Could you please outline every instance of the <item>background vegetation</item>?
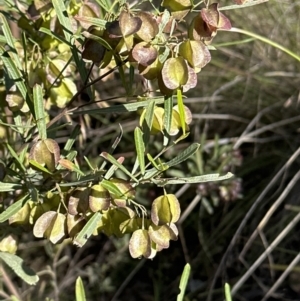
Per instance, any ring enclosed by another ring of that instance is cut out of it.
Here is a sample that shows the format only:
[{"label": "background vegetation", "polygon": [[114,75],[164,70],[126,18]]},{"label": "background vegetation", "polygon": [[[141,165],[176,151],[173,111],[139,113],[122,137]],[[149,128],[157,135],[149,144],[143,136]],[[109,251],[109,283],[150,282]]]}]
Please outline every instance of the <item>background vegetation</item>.
[{"label": "background vegetation", "polygon": [[[186,262],[191,263],[191,275],[186,293],[186,300],[223,300],[224,283],[228,282],[233,287],[233,300],[300,300],[299,247],[299,157],[299,89],[300,67],[299,60],[268,44],[240,33],[221,31],[213,41],[216,51],[211,51],[212,60],[198,75],[198,86],[185,94],[189,97],[184,101],[192,113],[193,120],[190,126],[191,135],[164,155],[167,160],[193,142],[201,143],[201,148],[192,159],[170,171],[169,176],[192,176],[230,170],[235,174],[234,180],[227,182],[212,182],[208,184],[187,184],[170,188],[167,193],[173,193],[179,198],[183,214],[178,223],[180,239],[151,260],[131,258],[128,251],[128,237],[118,238],[103,236],[91,237],[83,248],[78,248],[68,243],[53,245],[47,241],[35,239],[30,231],[18,230],[15,234],[19,241],[18,254],[34,270],[38,272],[41,281],[35,286],[30,286],[18,280],[5,265],[1,267],[2,296],[15,295],[21,300],[74,300],[74,285],[78,276],[82,277],[88,300],[176,300],[180,276]],[[300,37],[299,32],[300,0],[272,1],[255,6],[225,11],[233,26],[266,37],[299,55]],[[121,123],[123,130],[123,136],[115,153],[116,157],[124,156],[129,164],[134,164],[133,155],[135,151],[131,134],[138,122],[136,114],[106,114],[88,119],[84,117],[73,117],[81,125],[82,135],[76,146],[79,158],[96,158],[101,152],[109,149]],[[122,95],[120,76],[116,72],[96,85],[101,99]],[[138,199],[144,204],[162,194],[162,189],[148,185],[139,191]],[[64,128],[57,133],[57,142],[64,144],[70,135]],[[159,152],[161,141],[152,140],[151,148]],[[221,6],[230,5],[233,1],[220,1]],[[50,111],[53,117],[58,113]],[[79,105],[86,103],[83,98]]]}]

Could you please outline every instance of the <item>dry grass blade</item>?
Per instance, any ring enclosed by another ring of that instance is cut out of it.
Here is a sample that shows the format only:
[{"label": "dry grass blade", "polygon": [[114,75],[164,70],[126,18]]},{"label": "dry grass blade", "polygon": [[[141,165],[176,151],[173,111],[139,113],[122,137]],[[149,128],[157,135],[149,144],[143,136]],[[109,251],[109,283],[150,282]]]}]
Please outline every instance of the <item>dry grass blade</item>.
[{"label": "dry grass blade", "polygon": [[233,287],[231,291],[232,295],[235,295],[237,292],[241,287],[253,273],[262,263],[266,258],[278,245],[289,233],[297,224],[300,220],[300,213],[298,213],[293,219],[281,232],[265,251],[261,255],[251,266],[247,271],[239,280]]},{"label": "dry grass blade", "polygon": [[300,253],[298,253],[298,254],[288,266],[286,269],[269,290],[266,294],[262,300],[263,301],[267,300],[272,294],[276,292],[276,291],[285,279],[290,273],[298,264],[300,261]]},{"label": "dry grass blade", "polygon": [[273,203],[271,207],[265,215],[249,239],[241,252],[239,258],[244,257],[247,251],[256,237],[264,228],[273,214],[285,199],[289,193],[299,180],[300,178],[300,171],[298,171],[294,176],[287,186],[276,201]]}]

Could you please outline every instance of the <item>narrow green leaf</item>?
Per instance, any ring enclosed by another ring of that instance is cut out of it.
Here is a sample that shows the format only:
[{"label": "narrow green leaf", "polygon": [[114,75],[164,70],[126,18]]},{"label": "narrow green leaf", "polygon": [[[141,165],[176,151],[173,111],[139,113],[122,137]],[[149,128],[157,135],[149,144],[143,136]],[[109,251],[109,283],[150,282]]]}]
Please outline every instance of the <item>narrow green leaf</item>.
[{"label": "narrow green leaf", "polygon": [[114,59],[118,67],[119,75],[121,79],[122,85],[125,89],[127,97],[128,96],[132,96],[130,93],[131,87],[129,86],[129,82],[127,80],[127,75],[125,75],[125,74],[121,58],[120,59],[119,55],[114,53]]},{"label": "narrow green leaf", "polygon": [[170,132],[172,122],[172,118],[173,102],[173,98],[171,97],[167,97],[164,103],[165,116],[164,114],[164,127],[167,133],[169,134]]},{"label": "narrow green leaf", "polygon": [[107,49],[108,50],[114,51],[113,50],[109,43],[104,39],[98,36],[92,34],[88,32],[83,32],[83,36],[89,39],[93,40],[97,42]]},{"label": "narrow green leaf", "polygon": [[146,108],[145,115],[142,127],[143,127],[144,137],[144,142],[145,146],[147,146],[149,142],[151,129],[152,127],[154,117],[154,113],[155,101],[152,101]]},{"label": "narrow green leaf", "polygon": [[186,128],[185,115],[185,111],[183,102],[182,93],[181,89],[177,89],[177,99],[179,112],[181,125],[183,133],[183,136],[186,132]]},{"label": "narrow green leaf", "polygon": [[105,152],[103,152],[99,155],[121,170],[133,180],[136,182],[138,182],[138,181],[124,166],[117,161],[114,157],[109,154]]},{"label": "narrow green leaf", "polygon": [[187,148],[174,158],[166,163],[166,165],[168,165],[170,167],[180,164],[180,163],[185,161],[195,153],[200,148],[200,144],[196,143],[192,143],[194,144],[189,145],[189,147]]},{"label": "narrow green leaf", "polygon": [[103,173],[105,172],[100,170],[90,175],[88,175],[84,177],[77,181],[74,181],[66,183],[60,183],[59,186],[62,187],[79,186],[89,182],[94,181],[97,179],[101,180],[100,179],[100,177],[103,177]]},{"label": "narrow green leaf", "polygon": [[88,165],[91,171],[94,171],[95,169],[92,165],[88,158],[85,156],[84,155],[84,159]]},{"label": "narrow green leaf", "polygon": [[280,50],[286,53],[298,61],[300,61],[300,56],[297,54],[291,51],[287,48],[277,43],[272,40],[254,33],[244,30],[237,28],[231,28],[230,32],[235,32],[244,34],[254,38],[267,44],[271,45],[271,46]]},{"label": "narrow green leaf", "polygon": [[80,110],[72,112],[73,115],[84,114],[95,115],[112,113],[116,113],[118,114],[131,112],[148,107],[153,100],[155,101],[155,104],[160,104],[164,103],[165,99],[161,97],[156,97],[158,98],[143,100],[145,101],[139,101],[137,102],[124,104],[116,105],[109,107],[96,109]]},{"label": "narrow green leaf", "polygon": [[230,289],[230,285],[227,283],[225,283],[225,300],[228,301],[232,301]]},{"label": "narrow green leaf", "polygon": [[134,131],[134,136],[135,144],[137,155],[138,160],[140,169],[142,175],[144,175],[145,171],[145,147],[143,139],[143,134],[142,130],[138,127],[136,127]]},{"label": "narrow green leaf", "polygon": [[182,301],[184,300],[184,296],[188,281],[190,274],[191,268],[190,264],[187,263],[184,268],[183,273],[182,273],[179,286],[180,292],[177,297],[177,301]]},{"label": "narrow green leaf", "polygon": [[76,301],[86,301],[85,291],[83,283],[81,277],[78,277],[76,281],[75,291],[76,293]]},{"label": "narrow green leaf", "polygon": [[218,8],[220,11],[223,10],[227,10],[243,8],[251,6],[260,4],[266,2],[270,1],[268,0],[251,0],[253,1],[248,1],[242,4],[238,5],[239,4],[233,5],[231,5]]},{"label": "narrow green leaf", "polygon": [[74,240],[73,243],[79,247],[81,247],[86,243],[88,239],[92,234],[97,226],[97,225],[100,220],[102,216],[103,215],[99,212],[96,212],[88,221],[83,228],[77,235]]},{"label": "narrow green leaf", "polygon": [[[161,22],[159,24],[159,31],[158,36],[160,36],[162,34],[165,27],[169,21],[171,16],[170,12],[166,9],[165,9],[162,15]],[[168,48],[167,46],[166,48]]]},{"label": "narrow green leaf", "polygon": [[8,143],[6,144],[7,148],[14,159],[15,159],[18,166],[22,171],[26,171],[26,169],[19,157],[11,146]]},{"label": "narrow green leaf", "polygon": [[96,0],[96,1],[105,11],[109,11],[111,4],[112,3],[107,3],[107,1],[103,0]]},{"label": "narrow green leaf", "polygon": [[64,151],[68,152],[71,151],[71,150],[73,146],[76,141],[77,138],[81,131],[80,129],[80,125],[77,124],[72,131],[72,132],[67,141],[64,147]]},{"label": "narrow green leaf", "polygon": [[75,160],[75,159],[77,156],[77,151],[75,150],[71,150],[73,151],[68,151],[70,152],[66,155],[66,159],[70,160],[71,161]]},{"label": "narrow green leaf", "polygon": [[111,181],[104,179],[101,181],[101,185],[106,189],[110,192],[109,193],[117,197],[122,198],[123,194],[121,190],[113,183]]},{"label": "narrow green leaf", "polygon": [[114,165],[112,165],[107,171],[105,174],[104,178],[108,180],[109,179],[112,177],[118,168]]},{"label": "narrow green leaf", "polygon": [[[163,170],[165,170],[170,167],[177,165],[186,160],[191,156],[199,149],[200,145],[201,144],[195,143],[193,143],[186,149],[177,156],[171,160],[167,162],[166,162],[161,166],[163,166]],[[157,173],[157,170],[154,168],[151,169],[146,171],[146,173],[145,178],[150,179]],[[161,167],[160,170],[162,169]]]},{"label": "narrow green leaf", "polygon": [[10,29],[10,26],[9,26],[5,17],[1,12],[0,14],[0,27],[6,39],[6,42],[10,49],[14,62],[16,66],[19,70],[23,70],[21,62],[19,56],[15,47],[15,40]]},{"label": "narrow green leaf", "polygon": [[39,136],[41,140],[45,140],[47,138],[46,127],[46,123],[44,105],[44,101],[43,97],[42,88],[40,85],[36,84],[33,88],[33,94],[34,106],[37,123],[37,125]]},{"label": "narrow green leaf", "polygon": [[12,254],[5,252],[0,252],[0,259],[4,261],[15,273],[18,276],[24,281],[30,285],[34,285],[38,282],[39,278],[32,269],[31,269],[25,265],[23,259],[13,254]]},{"label": "narrow green leaf", "polygon": [[27,153],[29,145],[30,144],[27,144],[23,146],[21,151],[20,152],[19,156],[20,162],[24,162],[27,158],[25,157],[27,157]]},{"label": "narrow green leaf", "polygon": [[65,37],[68,43],[69,42],[70,43],[73,35],[72,30],[71,20],[68,14],[63,0],[53,0],[52,3],[56,13],[59,21],[62,26]]},{"label": "narrow green leaf", "polygon": [[25,196],[16,202],[14,203],[10,206],[3,212],[0,215],[0,223],[2,223],[9,219],[12,216],[16,213],[24,206],[26,202],[29,198],[29,195],[25,195]]},{"label": "narrow green leaf", "polygon": [[160,171],[160,168],[156,163],[154,159],[149,152],[148,154],[147,152],[147,157],[149,161],[153,165],[156,170],[157,168],[157,171]]},{"label": "narrow green leaf", "polygon": [[222,176],[218,174],[211,174],[199,176],[192,177],[188,177],[178,178],[180,177],[172,178],[166,178],[152,179],[152,182],[157,185],[161,187],[162,186],[168,185],[183,184],[188,183],[192,184],[196,183],[200,183],[225,180],[230,178],[234,175],[232,173],[228,172],[226,175]]},{"label": "narrow green leaf", "polygon": [[21,184],[11,183],[6,183],[0,182],[0,192],[5,192],[14,191],[18,189],[21,189],[22,187],[22,185]]},{"label": "narrow green leaf", "polygon": [[[83,83],[87,82],[87,72],[83,60],[79,58],[78,51],[75,45],[74,44],[74,39],[72,29],[71,20],[68,14],[63,0],[53,0],[52,3],[57,14],[58,19],[60,23],[62,26],[64,34],[65,37],[67,42],[72,45],[70,48],[75,62],[78,69]],[[91,98],[92,96],[91,89],[89,88],[88,87],[87,92]]]},{"label": "narrow green leaf", "polygon": [[0,43],[6,43],[6,39],[5,36],[1,35],[0,36]]},{"label": "narrow green leaf", "polygon": [[2,47],[0,45],[0,54],[5,67],[8,73],[9,77],[16,85],[22,96],[25,100],[30,110],[30,111],[34,118],[35,118],[35,114],[30,92],[28,91],[24,81],[24,77],[21,73],[21,72],[16,66],[13,60],[9,55],[7,51]]},{"label": "narrow green leaf", "polygon": [[54,32],[53,32],[50,30],[46,28],[42,27],[39,30],[39,31],[44,33],[52,37],[53,38],[57,39],[59,42],[64,43],[70,46],[71,47],[72,45],[66,40]]},{"label": "narrow green leaf", "polygon": [[94,25],[101,28],[105,28],[105,26],[107,22],[108,21],[106,21],[102,19],[91,17],[79,16],[81,17],[75,17],[76,20],[89,23],[92,25]]},{"label": "narrow green leaf", "polygon": [[44,172],[50,175],[53,175],[49,170],[34,160],[29,160],[29,165],[30,163],[31,167],[39,171]]}]

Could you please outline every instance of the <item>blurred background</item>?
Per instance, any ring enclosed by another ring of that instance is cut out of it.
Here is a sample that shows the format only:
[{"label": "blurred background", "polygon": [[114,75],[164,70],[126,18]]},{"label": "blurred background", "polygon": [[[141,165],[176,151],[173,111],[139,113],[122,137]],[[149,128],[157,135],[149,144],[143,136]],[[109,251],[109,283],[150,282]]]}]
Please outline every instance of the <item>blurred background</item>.
[{"label": "blurred background", "polygon": [[[224,182],[168,187],[168,193],[175,193],[180,201],[183,215],[179,222],[180,236],[178,241],[171,243],[170,248],[161,252],[152,260],[136,260],[131,258],[128,251],[129,237],[118,239],[103,236],[93,237],[81,250],[69,244],[53,246],[44,241],[33,241],[32,234],[24,233],[18,253],[36,271],[41,271],[39,287],[26,287],[28,300],[45,300],[46,296],[55,300],[73,300],[75,279],[82,276],[88,300],[172,301],[176,299],[180,277],[186,261],[191,264],[191,276],[186,293],[186,301],[218,300],[224,300],[224,285],[227,281],[233,289],[234,295],[233,300],[300,300],[300,234],[299,217],[300,207],[299,140],[300,63],[294,58],[275,47],[241,33],[220,31],[213,42],[212,61],[198,74],[198,86],[187,93],[185,103],[191,110],[193,117],[189,138],[165,154],[168,159],[192,142],[201,143],[201,151],[183,165],[168,172],[170,176],[183,175],[187,176],[230,171],[235,175],[234,179]],[[231,20],[232,26],[267,38],[300,56],[300,0],[271,0],[260,5],[221,11]],[[137,115],[122,115],[100,116],[86,127],[86,146],[77,157],[87,155],[93,158],[110,146],[120,123],[125,131],[119,149],[128,151],[115,154],[125,156],[129,166],[134,163],[133,154],[132,131],[137,122]],[[99,84],[99,94],[102,100],[118,94],[119,79],[117,73]],[[163,191],[146,184],[138,193],[137,200],[147,206]],[[153,154],[160,150],[162,141],[158,139],[152,141]],[[220,7],[232,5],[234,1],[220,0]]]}]

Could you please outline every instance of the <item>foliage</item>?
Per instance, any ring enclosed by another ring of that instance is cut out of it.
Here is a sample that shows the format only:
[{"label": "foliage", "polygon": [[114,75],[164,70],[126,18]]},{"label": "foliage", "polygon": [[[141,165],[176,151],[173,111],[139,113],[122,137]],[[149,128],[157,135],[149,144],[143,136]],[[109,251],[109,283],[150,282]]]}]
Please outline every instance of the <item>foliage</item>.
[{"label": "foliage", "polygon": [[[8,9],[14,12],[13,17],[4,12],[1,16],[0,54],[3,62],[2,71],[5,80],[1,92],[7,102],[1,106],[2,152],[4,158],[0,186],[3,200],[0,217],[1,223],[19,228],[30,229],[36,238],[47,238],[53,245],[68,240],[80,247],[86,244],[90,237],[104,234],[121,238],[130,233],[129,252],[133,258],[152,258],[160,251],[169,247],[171,240],[176,240],[178,235],[177,223],[181,214],[180,203],[175,194],[167,192],[167,187],[177,184],[204,183],[198,187],[204,197],[207,190],[216,191],[225,199],[230,199],[232,190],[227,181],[220,190],[208,182],[229,179],[232,175],[225,161],[212,167],[209,175],[198,169],[193,176],[162,176],[172,174],[181,163],[190,164],[193,155],[199,153],[200,147],[199,143],[192,143],[170,160],[166,159],[168,153],[182,141],[188,138],[192,112],[185,104],[184,93],[197,86],[198,73],[211,61],[212,41],[219,30],[230,30],[231,25],[216,3],[208,5],[204,0],[197,4],[191,1],[162,1],[160,10],[146,12],[123,1],[69,2],[58,1],[19,3],[7,2]],[[126,114],[136,111],[139,115],[139,125],[133,129],[134,162],[125,162],[124,156],[112,156],[123,135],[117,136],[109,151],[100,150],[100,161],[92,157],[80,157],[76,144],[82,137],[79,127],[73,125],[76,118],[84,118],[89,124],[90,118],[102,114]],[[93,106],[99,96],[96,83],[117,71],[122,81],[123,94],[114,96],[126,102],[112,105],[107,108]],[[146,184],[163,188],[163,194],[143,203],[136,197]],[[20,31],[20,39],[14,37],[8,22],[17,21]],[[62,143],[57,134],[61,128],[70,132],[68,139]],[[152,143],[158,137],[164,141],[159,150],[153,150]],[[89,100],[88,104],[77,105],[85,96]],[[1,229],[3,237],[9,234]],[[201,4],[201,11],[196,11]]]}]

